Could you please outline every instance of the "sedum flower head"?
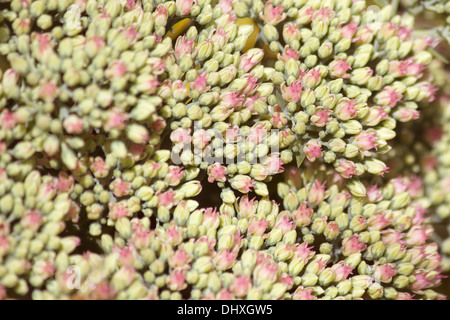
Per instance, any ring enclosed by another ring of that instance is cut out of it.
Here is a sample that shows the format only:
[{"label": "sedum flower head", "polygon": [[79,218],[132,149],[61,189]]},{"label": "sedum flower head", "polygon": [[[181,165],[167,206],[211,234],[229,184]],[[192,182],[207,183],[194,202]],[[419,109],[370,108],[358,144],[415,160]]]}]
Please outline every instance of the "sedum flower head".
[{"label": "sedum flower head", "polygon": [[[404,124],[419,122],[437,93],[430,40],[410,33],[414,20],[408,15],[398,15],[392,6],[383,7],[376,17],[364,1],[230,1],[167,1],[135,0],[43,1],[15,0],[1,4],[0,30],[0,298],[65,299],[305,299],[436,299],[445,297],[433,290],[441,284],[441,260],[425,210],[436,207],[439,215],[445,215],[445,200],[432,196],[432,205],[423,198],[429,191],[436,192],[429,176],[421,177],[395,170],[395,177],[382,177],[390,171],[387,163],[403,147],[391,142]],[[435,150],[442,165],[435,176],[445,177],[445,136]]]}]

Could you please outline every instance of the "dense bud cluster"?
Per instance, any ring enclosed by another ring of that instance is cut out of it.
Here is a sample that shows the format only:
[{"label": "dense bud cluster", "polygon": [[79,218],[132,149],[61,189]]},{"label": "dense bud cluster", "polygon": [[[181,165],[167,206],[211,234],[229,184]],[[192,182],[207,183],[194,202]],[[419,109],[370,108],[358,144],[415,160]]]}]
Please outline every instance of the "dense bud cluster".
[{"label": "dense bud cluster", "polygon": [[448,96],[443,96],[439,102],[440,115],[441,117],[437,123],[442,126],[434,128],[438,133],[439,138],[435,141],[430,157],[426,160],[429,164],[427,169],[424,173],[424,183],[427,191],[424,203],[434,214],[433,219],[436,224],[440,225],[443,230],[442,235],[436,235],[442,246],[442,253],[444,257],[443,263],[443,267],[446,272],[450,272],[450,199],[446,191],[450,185],[450,156],[448,148],[450,141],[450,132],[447,124],[450,119]]},{"label": "dense bud cluster", "polygon": [[[423,146],[436,157],[438,165],[427,172],[425,165],[411,170],[406,160],[390,172],[389,163],[411,143],[401,144],[402,133],[434,110],[444,109],[440,124],[450,122],[445,95],[436,96],[443,83],[436,68],[432,38],[412,34],[414,16],[397,12],[395,6],[387,5],[376,11],[362,0],[61,0],[14,0],[0,3],[0,298],[72,299],[442,299],[446,297],[433,289],[441,285],[441,269],[448,270],[448,259],[442,263],[432,221],[424,215],[429,209],[448,222],[450,208],[445,193],[448,183],[448,129],[434,146]],[[450,255],[448,239],[440,250]]]},{"label": "dense bud cluster", "polygon": [[[417,119],[420,113],[419,103],[433,100],[435,90],[432,84],[422,78],[424,69],[431,61],[431,54],[425,51],[429,44],[423,39],[413,39],[410,34],[414,21],[410,16],[395,16],[390,5],[377,13],[365,11],[361,1],[338,1],[332,10],[321,2],[290,9],[281,34],[270,24],[264,26],[263,35],[270,48],[278,53],[275,65],[274,83],[278,91],[273,98],[274,108],[272,116],[280,127],[288,126],[296,138],[290,146],[301,162],[305,157],[311,163],[319,159],[332,164],[344,178],[350,178],[368,173],[382,176],[389,168],[380,160],[378,155],[387,153],[392,148],[387,142],[395,137],[396,122],[407,122]],[[264,5],[264,12],[283,10],[283,3],[274,9],[270,1]],[[284,112],[283,117],[279,120],[278,112]],[[257,7],[260,2],[253,2],[253,7]]]},{"label": "dense bud cluster", "polygon": [[[430,37],[438,41],[441,38],[445,40],[450,45],[450,1],[446,0],[439,1],[429,0],[402,0],[397,2],[400,6],[401,9],[413,15],[420,15],[424,21],[421,22],[420,28],[424,28]],[[419,32],[423,32],[425,30],[419,30]],[[444,53],[448,57],[448,54]]]}]

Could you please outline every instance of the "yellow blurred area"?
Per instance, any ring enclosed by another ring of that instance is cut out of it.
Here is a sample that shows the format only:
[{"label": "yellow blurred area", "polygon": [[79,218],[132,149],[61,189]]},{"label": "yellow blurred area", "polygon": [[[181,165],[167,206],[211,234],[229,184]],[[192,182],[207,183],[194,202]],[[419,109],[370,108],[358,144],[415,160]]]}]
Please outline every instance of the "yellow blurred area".
[{"label": "yellow blurred area", "polygon": [[236,20],[236,24],[240,26],[245,25],[252,25],[254,26],[254,30],[252,34],[249,37],[243,50],[242,50],[244,53],[255,46],[260,29],[254,20],[250,18],[240,18]]},{"label": "yellow blurred area", "polygon": [[172,30],[169,31],[165,36],[165,38],[169,37],[173,40],[175,40],[181,33],[186,31],[192,24],[193,23],[192,19],[187,18],[180,21],[173,25]]}]

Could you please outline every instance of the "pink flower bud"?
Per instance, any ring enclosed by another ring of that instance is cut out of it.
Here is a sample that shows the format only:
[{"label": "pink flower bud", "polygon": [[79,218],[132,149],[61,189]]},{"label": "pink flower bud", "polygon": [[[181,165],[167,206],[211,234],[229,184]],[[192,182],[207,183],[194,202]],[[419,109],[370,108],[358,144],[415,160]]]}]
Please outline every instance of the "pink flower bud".
[{"label": "pink flower bud", "polygon": [[363,242],[360,242],[359,236],[355,233],[349,238],[344,238],[342,242],[342,252],[344,256],[348,256],[355,253],[358,253],[366,249],[367,245]]},{"label": "pink flower bud", "polygon": [[412,29],[409,28],[405,26],[399,26],[397,32],[397,36],[403,41],[407,41],[409,39],[412,32]]},{"label": "pink flower bud", "polygon": [[71,193],[73,190],[74,182],[74,178],[73,176],[69,176],[68,174],[64,172],[60,172],[57,179],[56,188],[60,192],[64,192]]},{"label": "pink flower bud", "polygon": [[319,70],[317,69],[312,69],[304,75],[302,79],[305,86],[309,88],[313,88],[320,82],[321,78],[321,74]]},{"label": "pink flower bud", "polygon": [[43,218],[38,210],[34,210],[36,211],[30,211],[23,217],[21,221],[21,225],[25,228],[29,229],[33,231],[37,231],[40,227],[42,223]]},{"label": "pink flower bud", "polygon": [[403,96],[399,93],[396,93],[396,89],[395,89],[391,87],[387,86],[379,93],[375,96],[375,102],[383,106],[388,106],[392,108],[396,106],[397,103],[401,100]]},{"label": "pink flower bud", "polygon": [[264,51],[261,49],[253,49],[247,53],[243,54],[240,59],[239,69],[245,70],[244,71],[244,72],[248,72],[249,71],[257,64],[261,61],[264,55]]},{"label": "pink flower bud", "polygon": [[290,86],[286,86],[285,83],[281,84],[281,90],[283,99],[288,102],[292,102],[296,103],[300,101],[303,87],[300,80],[295,80]]},{"label": "pink flower bud", "polygon": [[345,60],[339,59],[338,59],[331,61],[328,67],[330,72],[330,75],[335,78],[341,78],[346,79],[350,77],[346,72],[351,69],[350,65]]},{"label": "pink flower bud", "polygon": [[417,292],[421,290],[426,289],[433,287],[434,283],[433,285],[432,279],[428,278],[427,277],[428,273],[425,273],[418,270],[414,272],[415,281],[410,284],[409,289],[414,292]]},{"label": "pink flower bud", "polygon": [[253,281],[255,285],[268,281],[272,283],[276,281],[278,274],[278,266],[276,263],[272,262],[268,259],[264,259],[266,260],[258,261],[257,264],[254,269],[253,274]]},{"label": "pink flower bud", "polygon": [[303,149],[307,158],[310,162],[314,162],[317,158],[322,158],[323,156],[321,147],[322,147],[321,143],[319,141],[315,140],[311,140],[307,142]]},{"label": "pink flower bud", "polygon": [[383,196],[381,192],[381,189],[378,188],[376,184],[375,184],[368,188],[367,189],[367,193],[366,191],[367,197],[369,202],[374,203],[376,203],[382,200],[383,198]]},{"label": "pink flower bud", "polygon": [[239,92],[231,91],[225,91],[221,93],[220,98],[220,105],[222,105],[226,107],[231,107],[235,108],[241,106],[245,96],[241,95]]},{"label": "pink flower bud", "polygon": [[396,299],[397,300],[416,300],[412,297],[414,297],[414,294],[412,294],[405,292],[398,292]]},{"label": "pink flower bud", "polygon": [[389,225],[391,223],[392,219],[393,218],[387,218],[386,215],[388,214],[384,213],[379,213],[369,217],[368,222],[369,230],[379,230],[383,229]]},{"label": "pink flower bud", "polygon": [[348,276],[352,274],[353,268],[348,265],[346,265],[344,261],[341,261],[331,267],[332,271],[333,269],[335,273],[335,280],[336,282],[340,282],[346,280]]},{"label": "pink flower bud", "polygon": [[195,90],[199,92],[200,94],[210,89],[210,86],[207,86],[207,78],[208,74],[207,72],[203,72],[203,73],[198,75],[196,79],[191,84],[192,91],[193,90]]},{"label": "pink flower bud", "polygon": [[371,152],[368,151],[372,149],[377,149],[376,144],[378,140],[375,138],[377,134],[378,133],[374,130],[370,130],[370,129],[366,131],[363,131],[354,137],[354,142],[358,148],[361,153],[365,156],[370,156]]},{"label": "pink flower bud", "polygon": [[15,112],[11,112],[7,109],[5,109],[2,114],[0,119],[1,125],[1,127],[5,130],[11,130],[16,126],[17,122],[17,118],[14,113]]},{"label": "pink flower bud", "polygon": [[158,197],[158,205],[161,206],[165,207],[169,209],[174,205],[174,200],[175,192],[174,192],[170,190],[159,194]]},{"label": "pink flower bud", "polygon": [[192,260],[192,256],[188,253],[186,251],[184,248],[181,248],[177,250],[169,257],[169,264],[171,268],[177,269],[189,269],[189,264]]},{"label": "pink flower bud", "polygon": [[221,182],[225,182],[226,181],[227,169],[225,166],[223,166],[216,162],[212,165],[208,166],[207,172],[208,174],[208,182],[212,183],[215,181]]},{"label": "pink flower bud", "polygon": [[153,14],[156,26],[161,26],[163,27],[167,25],[167,21],[169,13],[169,12],[165,4],[160,4],[156,9],[156,10]]},{"label": "pink flower bud", "polygon": [[177,145],[189,144],[192,140],[192,138],[189,131],[185,129],[181,128],[178,128],[170,134],[170,138],[173,143]]},{"label": "pink flower bud", "polygon": [[389,39],[395,36],[397,32],[398,26],[390,22],[387,22],[383,23],[378,31],[378,36],[385,40]]},{"label": "pink flower bud", "polygon": [[274,112],[271,117],[270,120],[271,123],[275,128],[280,129],[287,125],[288,121],[287,117],[286,116],[283,112]]},{"label": "pink flower bud", "polygon": [[317,300],[318,298],[313,294],[314,288],[309,288],[311,287],[305,288],[303,286],[299,286],[295,291],[292,297],[293,300]]},{"label": "pink flower bud", "polygon": [[415,246],[419,246],[425,244],[428,239],[430,235],[433,231],[432,228],[423,226],[412,226],[408,232],[406,236],[406,242],[408,245]]},{"label": "pink flower bud", "polygon": [[296,226],[298,227],[302,227],[309,226],[314,212],[312,208],[307,207],[307,201],[305,201],[301,203],[301,204],[298,208],[292,212],[292,219],[296,222]]},{"label": "pink flower bud", "polygon": [[168,227],[163,236],[169,245],[174,246],[179,245],[183,240],[183,228],[179,227],[174,224],[173,224]]},{"label": "pink flower bud", "polygon": [[39,94],[40,98],[46,102],[51,102],[58,97],[59,93],[59,88],[56,83],[56,81],[51,81],[46,83],[42,83],[39,88]]},{"label": "pink flower bud", "polygon": [[100,157],[96,157],[92,163],[90,167],[91,171],[92,171],[95,177],[100,178],[104,178],[109,174],[110,166]]},{"label": "pink flower bud", "polygon": [[[283,27],[283,37],[285,41],[285,42],[289,43],[294,40],[300,41],[299,40],[301,39],[301,35],[299,29],[298,24],[286,23]],[[280,59],[286,62],[290,59],[284,60],[286,59]],[[297,60],[298,56],[297,54],[297,58],[294,58],[294,60]],[[286,51],[286,46],[285,48],[285,53]]]},{"label": "pink flower bud", "polygon": [[353,161],[350,161],[345,159],[341,159],[338,161],[338,165],[335,167],[337,172],[341,174],[341,176],[347,179],[348,179],[355,175],[356,173],[356,167]]},{"label": "pink flower bud", "polygon": [[219,214],[219,213],[216,208],[206,208],[203,214],[203,218],[202,225],[208,229],[217,229],[220,223]]},{"label": "pink flower bud", "polygon": [[213,261],[214,264],[219,270],[224,271],[229,269],[232,268],[236,261],[237,253],[239,252],[235,251],[231,251],[227,249],[228,250],[222,250],[214,256]]},{"label": "pink flower bud", "polygon": [[392,185],[393,184],[395,192],[395,194],[398,194],[403,192],[407,190],[409,186],[410,182],[409,181],[406,177],[399,177],[391,180]]},{"label": "pink flower bud", "polygon": [[77,116],[74,115],[70,115],[64,120],[63,125],[67,133],[72,134],[79,134],[83,132],[83,119]]},{"label": "pink flower bud", "polygon": [[117,178],[112,182],[110,183],[109,187],[110,189],[116,197],[122,197],[130,194],[131,190],[131,184],[128,182],[126,182],[119,178]]},{"label": "pink flower bud", "polygon": [[220,0],[217,5],[219,7],[222,9],[222,14],[228,14],[233,13],[232,0]]},{"label": "pink flower bud", "polygon": [[255,144],[259,144],[266,138],[267,134],[267,129],[265,129],[263,124],[256,124],[250,129],[248,134],[247,137],[246,137],[248,141],[253,143]]},{"label": "pink flower bud", "polygon": [[195,55],[194,51],[193,51],[195,47],[195,43],[193,39],[189,39],[189,40],[186,39],[186,35],[182,36],[184,37],[178,37],[175,46],[174,50],[175,56],[179,59],[184,56],[188,54],[193,54]]},{"label": "pink flower bud", "polygon": [[382,237],[382,242],[386,245],[392,245],[397,243],[404,244],[406,243],[402,240],[405,236],[402,232],[394,229],[388,229],[386,230],[381,231]]},{"label": "pink flower bud", "polygon": [[174,166],[170,166],[169,169],[169,171],[165,179],[167,180],[169,185],[172,186],[177,186],[181,181],[181,180],[185,175],[185,173],[181,171],[184,169],[181,167]]},{"label": "pink flower bud", "polygon": [[317,179],[314,183],[309,185],[308,190],[308,202],[312,205],[318,204],[322,203],[325,197],[325,189],[326,181],[322,183],[318,180]]},{"label": "pink flower bud", "polygon": [[46,279],[52,276],[53,276],[56,271],[56,269],[52,261],[48,261],[38,260],[33,266],[33,273],[34,273]]},{"label": "pink flower bud", "polygon": [[315,248],[313,246],[309,247],[307,241],[295,246],[294,253],[294,257],[297,258],[298,258],[305,262],[305,263],[315,255],[315,251],[311,249]]},{"label": "pink flower bud", "polygon": [[12,69],[9,69],[4,72],[2,82],[4,89],[3,87],[4,90],[7,89],[11,88],[16,87],[19,79],[19,73],[16,71]]},{"label": "pink flower bud", "polygon": [[250,200],[247,194],[241,198],[241,199],[239,203],[239,210],[238,210],[240,219],[241,218],[245,218],[253,216],[256,212],[257,208],[257,202],[255,202],[255,198],[254,198]]},{"label": "pink flower bud", "polygon": [[170,290],[175,291],[179,291],[183,290],[187,287],[187,283],[185,281],[185,271],[177,269],[178,270],[174,270],[172,273],[171,272],[167,278],[167,285]]},{"label": "pink flower bud", "polygon": [[400,108],[394,113],[394,117],[400,121],[401,122],[407,122],[418,119],[420,114],[420,112],[419,110],[415,110],[404,107],[405,108]]},{"label": "pink flower bud", "polygon": [[[224,29],[224,27],[219,27],[221,28],[215,29],[210,33],[210,38],[213,43],[214,43],[214,47],[219,46],[217,47],[221,48],[228,43],[228,37],[227,33]],[[233,11],[232,11],[228,13],[230,22],[234,21],[236,19],[235,15]]]},{"label": "pink flower bud", "polygon": [[230,292],[234,294],[237,298],[242,298],[246,296],[248,291],[251,287],[251,281],[249,277],[250,276],[239,276],[235,277],[233,282],[230,287]]},{"label": "pink flower bud", "polygon": [[425,100],[429,102],[431,102],[435,100],[435,96],[438,89],[437,87],[430,83],[426,82],[416,85],[418,86],[420,90],[419,96],[421,101]]},{"label": "pink flower bud", "polygon": [[384,283],[388,283],[392,281],[392,277],[397,274],[398,271],[395,268],[392,264],[386,264],[382,265],[379,265],[375,267],[375,276],[380,279],[380,281]]},{"label": "pink flower bud", "polygon": [[131,214],[128,209],[126,201],[121,201],[119,202],[111,202],[108,204],[109,210],[109,218],[113,220],[116,220],[130,215]]},{"label": "pink flower bud", "polygon": [[263,218],[259,220],[256,219],[256,217],[252,217],[251,219],[250,217],[249,225],[247,231],[249,235],[256,236],[262,236],[266,230],[269,224],[269,221]]},{"label": "pink flower bud", "polygon": [[352,99],[353,100],[350,100],[346,99],[346,100],[339,102],[337,106],[336,105],[335,113],[338,119],[345,121],[355,118],[357,115],[358,110],[354,107],[357,105],[357,101]]},{"label": "pink flower bud", "polygon": [[178,13],[182,15],[188,15],[190,12],[194,2],[196,2],[197,1],[189,0],[176,0],[176,8]]},{"label": "pink flower bud", "polygon": [[[54,44],[52,42],[52,35],[49,33],[32,33],[32,42],[33,52],[36,56],[37,59],[41,61],[45,61],[54,53],[53,48]],[[30,19],[25,19],[27,20],[22,20],[24,24],[22,25],[25,27],[29,27]]]},{"label": "pink flower bud", "polygon": [[49,182],[44,183],[41,187],[38,194],[38,198],[42,201],[48,201],[54,198],[57,192],[55,191],[57,191],[53,181],[49,181]]},{"label": "pink flower bud", "polygon": [[287,232],[294,229],[295,223],[295,222],[290,220],[288,214],[284,215],[280,213],[273,228],[274,229],[276,228],[282,230],[283,234],[283,235]]},{"label": "pink flower bud", "polygon": [[259,14],[260,19],[264,21],[268,24],[275,25],[282,21],[286,18],[286,14],[284,12],[284,8],[281,4],[276,7],[273,6],[272,1],[268,0],[266,3],[263,10],[264,11]]},{"label": "pink flower bud", "polygon": [[131,241],[134,246],[136,246],[136,249],[143,249],[149,246],[150,246],[152,239],[150,230],[144,229],[146,228],[139,224],[133,224],[133,231],[131,237]]},{"label": "pink flower bud", "polygon": [[327,7],[325,7],[318,10],[315,10],[313,14],[313,22],[318,21],[322,21],[326,23],[328,23],[331,17],[332,18],[335,14],[335,12],[331,9]]},{"label": "pink flower bud", "polygon": [[358,25],[357,24],[353,19],[349,24],[341,28],[341,34],[342,38],[347,38],[352,39],[358,29]]},{"label": "pink flower bud", "polygon": [[217,300],[234,300],[233,295],[226,289],[221,289],[223,290],[219,291],[216,297],[217,297]]},{"label": "pink flower bud", "polygon": [[283,172],[284,170],[283,166],[284,164],[280,157],[279,153],[272,153],[263,160],[262,159],[262,163],[268,170],[268,174],[271,175],[277,174]]},{"label": "pink flower bud", "polygon": [[258,81],[258,77],[256,77],[253,73],[251,74],[243,77],[247,80],[247,82],[246,86],[242,89],[241,93],[245,95],[250,95],[254,94],[256,90],[259,86],[260,84],[256,81]]},{"label": "pink flower bud", "polygon": [[192,141],[194,146],[200,149],[204,149],[209,143],[211,140],[211,136],[210,138],[206,130],[202,129],[198,130],[197,130],[194,132]]},{"label": "pink flower bud", "polygon": [[111,131],[112,129],[123,130],[127,127],[126,126],[128,119],[128,115],[117,108],[114,108],[107,112],[107,117],[106,121],[104,125],[106,131]]},{"label": "pink flower bud", "polygon": [[369,113],[364,120],[365,121],[363,122],[369,126],[374,126],[376,125],[388,117],[388,114],[384,111],[386,108],[385,106],[379,107],[374,106],[370,109]]},{"label": "pink flower bud", "polygon": [[230,182],[232,187],[236,189],[242,193],[249,193],[254,186],[253,181],[249,176],[243,175],[238,175],[233,178],[232,178]]}]

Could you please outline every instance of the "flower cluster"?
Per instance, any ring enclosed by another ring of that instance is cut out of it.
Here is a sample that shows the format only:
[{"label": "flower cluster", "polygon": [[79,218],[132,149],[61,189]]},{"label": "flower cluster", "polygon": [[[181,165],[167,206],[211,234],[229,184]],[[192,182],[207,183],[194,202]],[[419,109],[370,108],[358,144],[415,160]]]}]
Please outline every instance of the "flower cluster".
[{"label": "flower cluster", "polygon": [[[449,261],[442,263],[438,245],[432,239],[434,228],[425,213],[435,209],[442,218],[449,217],[448,201],[436,181],[448,184],[448,134],[445,130],[433,151],[439,164],[431,173],[421,167],[410,172],[407,165],[390,169],[386,163],[408,146],[394,138],[447,101],[436,93],[442,85],[433,69],[432,40],[411,34],[415,19],[388,4],[375,14],[362,0],[173,0],[14,0],[0,3],[0,298],[74,299],[445,299],[436,289],[441,283],[441,270]],[[440,123],[450,121],[446,112]],[[448,241],[441,246],[448,253]]]},{"label": "flower cluster", "polygon": [[[428,41],[437,45],[441,40],[445,40],[450,45],[450,1],[444,0],[440,1],[428,0],[402,0],[396,4],[400,5],[400,9],[403,9],[410,14],[415,15],[421,15],[421,29],[424,28],[428,34],[427,37]],[[448,54],[444,53],[444,55],[448,58]]]},{"label": "flower cluster", "polygon": [[449,107],[450,103],[448,97],[444,96],[439,100],[440,114],[441,118],[437,123],[441,126],[434,127],[434,131],[438,132],[438,137],[434,141],[434,145],[432,146],[431,153],[425,161],[431,162],[424,174],[424,179],[426,190],[426,196],[423,203],[434,213],[433,218],[434,223],[438,225],[445,230],[443,234],[435,236],[439,239],[440,237],[441,250],[444,257],[443,263],[443,267],[448,273],[450,270],[450,199],[446,191],[450,185],[450,167],[448,146],[450,142],[450,130],[446,124],[450,119]]},{"label": "flower cluster", "polygon": [[[376,22],[370,23],[373,11],[364,11],[363,1],[342,1],[333,9],[323,6],[307,4],[300,8],[291,8],[283,21],[282,32],[277,32],[276,23],[264,25],[262,35],[266,42],[277,54],[273,81],[276,87],[277,96],[272,101],[274,106],[272,117],[278,117],[278,112],[284,113],[284,123],[280,123],[280,127],[287,126],[296,137],[290,147],[296,151],[301,162],[304,157],[311,162],[318,160],[333,164],[336,170],[345,178],[357,177],[366,173],[382,175],[390,169],[378,158],[392,149],[388,142],[396,136],[396,123],[416,120],[419,116],[421,102],[433,101],[436,89],[430,82],[422,78],[427,65],[432,61],[430,52],[423,51],[430,45],[422,39],[411,38],[410,31],[414,21],[405,17],[395,16],[390,5],[376,15]],[[264,3],[264,13],[283,12],[283,5],[273,6],[272,1]],[[263,5],[261,1],[255,1],[253,5],[254,10]]]}]

